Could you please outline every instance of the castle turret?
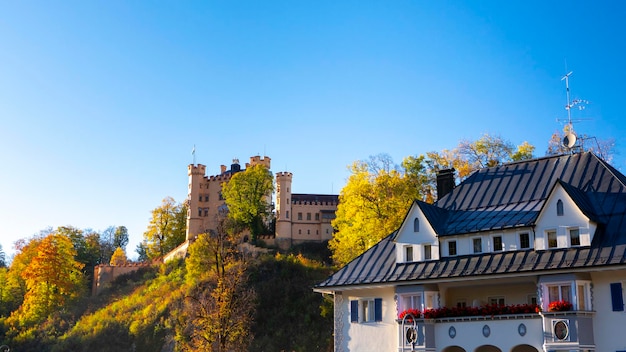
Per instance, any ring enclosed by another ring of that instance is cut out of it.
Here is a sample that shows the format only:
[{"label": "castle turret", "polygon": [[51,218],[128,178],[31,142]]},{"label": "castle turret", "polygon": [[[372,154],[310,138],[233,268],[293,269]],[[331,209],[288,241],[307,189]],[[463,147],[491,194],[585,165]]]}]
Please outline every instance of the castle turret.
[{"label": "castle turret", "polygon": [[200,194],[201,184],[204,179],[206,170],[206,166],[201,164],[196,165],[190,164],[188,167],[188,174],[189,178],[187,203],[188,207],[187,212],[187,220],[186,239],[189,240],[195,239],[196,236],[204,231],[204,219],[200,215]]},{"label": "castle turret", "polygon": [[275,231],[277,239],[292,239],[292,218],[293,214],[291,214],[291,197],[292,173],[288,172],[278,172],[276,175],[276,227]]}]

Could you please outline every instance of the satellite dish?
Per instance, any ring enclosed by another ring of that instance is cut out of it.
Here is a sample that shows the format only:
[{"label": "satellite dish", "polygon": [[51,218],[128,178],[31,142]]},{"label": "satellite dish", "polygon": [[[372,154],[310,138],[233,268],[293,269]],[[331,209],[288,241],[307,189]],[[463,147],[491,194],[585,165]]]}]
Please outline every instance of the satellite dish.
[{"label": "satellite dish", "polygon": [[569,149],[570,149],[575,145],[576,141],[576,136],[574,133],[570,132],[568,133],[567,133],[563,139],[563,146]]}]

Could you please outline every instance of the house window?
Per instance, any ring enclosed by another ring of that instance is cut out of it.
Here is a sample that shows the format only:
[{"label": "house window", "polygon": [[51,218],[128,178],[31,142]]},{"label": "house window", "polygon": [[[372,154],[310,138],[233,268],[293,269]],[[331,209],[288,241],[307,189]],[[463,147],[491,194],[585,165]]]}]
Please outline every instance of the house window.
[{"label": "house window", "polygon": [[529,233],[520,233],[519,236],[520,244],[520,248],[522,249],[526,249],[530,248],[530,244]]},{"label": "house window", "polygon": [[409,245],[404,247],[405,258],[405,262],[412,262],[413,260],[413,246]]},{"label": "house window", "polygon": [[551,231],[546,231],[546,235],[548,242],[548,248],[555,248],[558,246],[557,237],[557,232],[554,230],[549,230]]},{"label": "house window", "polygon": [[428,244],[426,244],[422,247],[424,247],[424,259],[427,260],[431,260],[432,258],[432,246]]},{"label": "house window", "polygon": [[467,306],[467,302],[466,299],[459,299],[458,301],[457,299],[456,306],[458,308],[465,308]]},{"label": "house window", "polygon": [[527,302],[528,304],[532,304],[534,305],[538,304],[538,302],[537,295],[533,295],[535,294],[531,295],[528,295],[527,298]]},{"label": "house window", "polygon": [[416,218],[414,220],[414,232],[419,232],[419,220],[420,219]]},{"label": "house window", "polygon": [[310,221],[311,219],[311,213],[307,213],[307,220]]},{"label": "house window", "polygon": [[481,253],[482,251],[482,239],[480,238],[474,238],[473,241],[473,253]]},{"label": "house window", "polygon": [[569,233],[570,241],[571,246],[579,246],[580,244],[580,232],[578,228],[571,228],[573,229],[569,229]]},{"label": "house window", "polygon": [[458,254],[457,253],[456,241],[449,241],[448,244],[448,253],[450,256],[454,256]]},{"label": "house window", "polygon": [[492,297],[488,297],[488,301],[490,305],[504,306],[505,304],[505,297],[503,296],[496,296]]},{"label": "house window", "polygon": [[494,236],[493,239],[494,251],[501,251],[503,250],[502,237],[503,236]]},{"label": "house window", "polygon": [[409,309],[417,309],[422,310],[422,296],[419,294],[412,294],[408,295],[402,295],[400,299],[401,305],[401,306],[400,310],[403,311]]},{"label": "house window", "polygon": [[302,220],[303,216],[302,218],[302,214],[300,211],[297,216],[297,220]]},{"label": "house window", "polygon": [[624,293],[623,286],[621,282],[611,283],[610,287],[612,306],[612,311],[625,311],[624,304]]},{"label": "house window", "polygon": [[556,207],[557,212],[557,216],[563,216],[564,212],[563,207],[563,203],[561,199],[560,198],[557,202]]},{"label": "house window", "polygon": [[356,323],[378,322],[382,321],[382,298],[373,298],[375,299],[370,299],[350,300],[350,316],[351,322]]},{"label": "house window", "polygon": [[554,285],[547,285],[548,291],[548,303],[556,301],[563,301],[572,302],[571,291],[571,284],[558,284]]},{"label": "house window", "polygon": [[321,220],[320,219],[319,213],[316,213],[315,216],[315,220],[317,221]]}]

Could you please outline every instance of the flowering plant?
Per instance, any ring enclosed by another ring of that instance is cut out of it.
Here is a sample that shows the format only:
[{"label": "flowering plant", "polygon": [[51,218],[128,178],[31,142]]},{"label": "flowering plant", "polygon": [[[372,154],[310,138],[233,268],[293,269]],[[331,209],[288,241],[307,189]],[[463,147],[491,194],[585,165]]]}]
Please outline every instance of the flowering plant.
[{"label": "flowering plant", "polygon": [[552,312],[561,311],[569,311],[571,310],[573,306],[570,302],[563,300],[559,301],[555,301],[551,302],[550,303],[548,307],[548,311]]},{"label": "flowering plant", "polygon": [[[540,307],[536,304],[498,305],[494,304],[477,307],[443,307],[435,309],[427,309],[422,312],[423,319],[435,319],[449,317],[482,316],[488,316],[514,314],[532,314],[540,312]],[[403,311],[399,315],[399,319],[403,319],[410,312],[416,319],[420,317],[420,311],[415,309],[411,309]]]},{"label": "flowering plant", "polygon": [[[418,309],[414,309],[413,308],[405,310],[399,314],[398,318],[401,320],[406,316],[409,314],[413,316],[413,318],[418,319],[421,317],[421,313]],[[407,320],[412,321],[411,317],[408,317]]]}]

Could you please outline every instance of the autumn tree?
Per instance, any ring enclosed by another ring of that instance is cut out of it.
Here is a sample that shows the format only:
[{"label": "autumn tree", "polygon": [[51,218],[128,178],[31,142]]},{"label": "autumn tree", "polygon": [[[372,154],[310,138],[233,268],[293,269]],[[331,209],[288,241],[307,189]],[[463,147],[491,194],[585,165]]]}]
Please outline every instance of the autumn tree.
[{"label": "autumn tree", "polygon": [[35,256],[21,273],[27,288],[23,303],[19,309],[11,318],[16,320],[21,326],[29,326],[42,322],[45,318],[56,310],[64,307],[67,303],[80,296],[84,289],[84,279],[81,271],[83,264],[75,260],[76,251],[69,237],[61,234],[51,234],[41,240],[37,247]]},{"label": "autumn tree", "polygon": [[121,247],[117,247],[110,259],[110,265],[119,266],[124,265],[126,264],[128,260],[125,252]]},{"label": "autumn tree", "polygon": [[147,257],[151,259],[163,256],[176,247],[185,241],[186,233],[186,225],[187,209],[185,205],[178,203],[171,197],[166,197],[160,206],[152,210],[152,216],[146,232],[144,232],[144,238],[142,246],[146,253]]},{"label": "autumn tree", "polygon": [[401,166],[396,166],[390,156],[383,154],[369,158],[369,161],[357,161],[350,166],[350,174],[347,183],[341,191],[339,204],[336,213],[336,219],[331,223],[337,231],[328,244],[333,253],[333,258],[336,263],[342,265],[347,263],[397,229],[405,215],[410,204],[416,199],[429,200],[431,196],[431,191],[427,184],[426,169],[423,156],[405,158]]},{"label": "autumn tree", "polygon": [[6,268],[6,255],[3,249],[1,243],[0,245],[0,268]]},{"label": "autumn tree", "polygon": [[546,156],[567,154],[578,151],[589,151],[594,153],[609,163],[612,161],[614,154],[615,141],[613,138],[605,139],[598,139],[594,137],[590,137],[585,135],[581,135],[576,137],[577,142],[573,148],[566,147],[563,142],[566,135],[572,133],[575,135],[572,124],[566,124],[561,132],[557,131],[553,133],[548,143],[546,154]]},{"label": "autumn tree", "polygon": [[182,316],[182,324],[178,327],[177,339],[183,349],[189,351],[246,351],[252,339],[250,328],[255,313],[255,292],[248,286],[248,268],[247,263],[237,250],[237,224],[223,213],[219,214],[217,228],[209,233],[200,234],[189,248],[189,256],[186,261],[187,275],[187,282],[191,287],[190,292],[185,301]]},{"label": "autumn tree", "polygon": [[229,217],[240,223],[250,231],[253,244],[256,240],[256,237],[264,231],[267,231],[267,225],[270,221],[272,213],[270,205],[271,195],[274,189],[273,177],[269,170],[263,165],[255,165],[247,168],[245,171],[234,174],[230,180],[222,186],[222,193],[229,211]]}]

